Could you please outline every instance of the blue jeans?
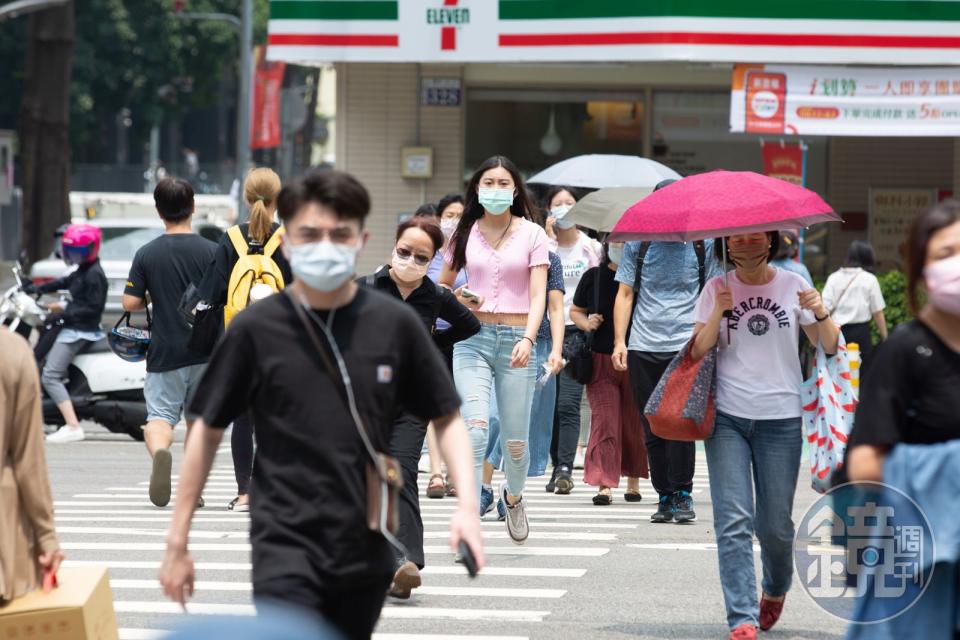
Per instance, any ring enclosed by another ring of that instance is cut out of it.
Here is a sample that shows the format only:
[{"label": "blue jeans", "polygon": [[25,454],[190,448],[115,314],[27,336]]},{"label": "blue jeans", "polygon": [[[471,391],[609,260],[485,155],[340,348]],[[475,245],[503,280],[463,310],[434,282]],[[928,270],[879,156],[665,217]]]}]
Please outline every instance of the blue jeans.
[{"label": "blue jeans", "polygon": [[[546,468],[549,457],[553,422],[553,412],[556,400],[557,386],[556,376],[552,376],[544,387],[535,389],[532,402],[529,436],[530,464],[527,474],[528,477],[537,477],[545,475]],[[500,436],[500,419],[495,394],[493,394],[490,413],[489,441],[486,456],[487,461],[495,468],[500,468],[502,463],[502,444]],[[539,339],[536,348],[536,366],[538,379],[544,372],[543,365],[547,362],[552,346],[551,339]]]},{"label": "blue jeans", "polygon": [[801,419],[753,420],[731,416],[718,411],[713,433],[705,444],[718,549],[719,570],[729,626],[733,629],[742,624],[758,624],[759,610],[753,548],[754,531],[760,543],[763,573],[762,588],[765,593],[774,597],[785,596],[792,582],[794,527],[792,512],[802,450]]},{"label": "blue jeans", "polygon": [[507,447],[506,470],[508,492],[514,496],[522,495],[530,462],[528,443],[531,409],[537,371],[536,357],[532,354],[525,368],[510,368],[514,345],[523,338],[524,328],[483,323],[479,333],[455,345],[453,369],[456,386],[463,399],[461,413],[466,424],[473,448],[478,496],[481,483],[483,462],[486,455],[490,431],[491,395],[496,392],[502,440]]}]

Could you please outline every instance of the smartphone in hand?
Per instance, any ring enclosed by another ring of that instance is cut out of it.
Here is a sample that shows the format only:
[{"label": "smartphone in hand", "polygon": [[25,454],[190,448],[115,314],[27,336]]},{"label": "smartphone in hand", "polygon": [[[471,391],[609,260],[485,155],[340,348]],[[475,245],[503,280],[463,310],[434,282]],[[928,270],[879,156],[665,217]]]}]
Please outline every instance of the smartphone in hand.
[{"label": "smartphone in hand", "polygon": [[459,543],[458,550],[469,575],[471,578],[475,578],[478,574],[478,568],[477,563],[472,551],[465,541],[461,540]]}]

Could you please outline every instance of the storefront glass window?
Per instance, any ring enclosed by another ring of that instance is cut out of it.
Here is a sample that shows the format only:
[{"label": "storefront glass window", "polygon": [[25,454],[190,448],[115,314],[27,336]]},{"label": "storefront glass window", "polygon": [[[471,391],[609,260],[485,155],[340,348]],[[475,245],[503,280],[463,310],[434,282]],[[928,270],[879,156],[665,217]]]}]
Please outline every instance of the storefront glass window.
[{"label": "storefront glass window", "polygon": [[511,158],[525,175],[530,175],[566,158],[590,153],[640,155],[643,147],[644,105],[641,96],[595,93],[481,91],[470,92],[467,112],[466,135],[466,170],[467,176],[488,157],[499,154]]}]

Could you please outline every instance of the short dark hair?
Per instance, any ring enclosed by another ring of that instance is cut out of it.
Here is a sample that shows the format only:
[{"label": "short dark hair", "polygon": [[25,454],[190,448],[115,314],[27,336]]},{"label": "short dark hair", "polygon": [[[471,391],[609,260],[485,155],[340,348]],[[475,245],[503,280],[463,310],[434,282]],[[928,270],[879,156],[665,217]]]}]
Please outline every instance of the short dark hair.
[{"label": "short dark hair", "polygon": [[156,209],[163,220],[172,223],[178,223],[188,219],[194,212],[194,190],[189,182],[181,178],[168,177],[159,181],[153,193]]},{"label": "short dark hair", "polygon": [[874,271],[876,263],[876,258],[874,249],[868,242],[861,240],[855,240],[850,245],[844,267],[861,268],[870,272]]},{"label": "short dark hair", "polygon": [[434,256],[443,247],[444,241],[444,237],[442,231],[437,223],[433,218],[426,216],[414,216],[401,223],[398,227],[396,237],[397,242],[405,232],[410,229],[415,228],[419,229],[428,235],[434,246]]},{"label": "short dark hair", "polygon": [[[772,232],[766,232],[766,234],[770,240],[770,248],[768,254],[767,261],[769,262],[775,259],[779,251],[780,245],[780,236],[779,232],[774,231]],[[717,238],[714,243],[714,254],[717,260],[722,262],[723,258],[723,247],[725,242],[729,240],[729,238]]]},{"label": "short dark hair", "polygon": [[464,197],[459,193],[449,193],[441,198],[437,204],[436,211],[437,216],[439,216],[452,204],[457,203],[463,205],[464,203]]},{"label": "short dark hair", "polygon": [[923,280],[923,274],[926,264],[929,242],[932,236],[941,230],[951,226],[960,221],[960,199],[948,199],[934,206],[915,218],[910,230],[907,243],[907,279],[908,301],[911,312],[915,315],[919,312],[920,303],[919,298],[919,286]]},{"label": "short dark hair", "polygon": [[436,217],[438,213],[436,205],[432,203],[424,203],[417,208],[414,213],[414,217],[427,217],[432,218]]},{"label": "short dark hair", "polygon": [[285,225],[292,220],[304,205],[311,203],[321,204],[332,209],[341,220],[355,220],[362,226],[370,211],[370,197],[366,188],[352,175],[343,171],[332,169],[319,169],[283,187],[278,197],[278,216]]}]

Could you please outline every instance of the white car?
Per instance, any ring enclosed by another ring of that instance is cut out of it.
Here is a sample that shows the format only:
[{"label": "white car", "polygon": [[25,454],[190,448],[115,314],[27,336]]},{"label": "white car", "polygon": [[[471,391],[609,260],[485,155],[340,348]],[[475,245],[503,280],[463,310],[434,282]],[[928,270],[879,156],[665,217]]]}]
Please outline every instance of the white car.
[{"label": "white car", "polygon": [[[102,241],[99,255],[101,264],[108,281],[108,292],[105,313],[114,318],[122,314],[122,297],[134,256],[138,249],[162,234],[164,230],[162,223],[158,218],[96,218],[91,220],[75,219],[73,223],[87,223],[100,227],[102,231]],[[49,258],[35,263],[31,268],[30,277],[34,285],[40,285],[64,276],[77,267],[66,265],[58,255],[59,246]],[[219,240],[225,229],[221,224],[204,220],[194,220],[193,227],[196,233],[214,242]]]}]

